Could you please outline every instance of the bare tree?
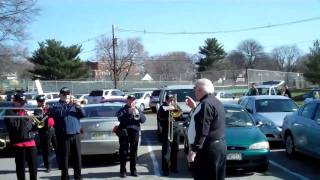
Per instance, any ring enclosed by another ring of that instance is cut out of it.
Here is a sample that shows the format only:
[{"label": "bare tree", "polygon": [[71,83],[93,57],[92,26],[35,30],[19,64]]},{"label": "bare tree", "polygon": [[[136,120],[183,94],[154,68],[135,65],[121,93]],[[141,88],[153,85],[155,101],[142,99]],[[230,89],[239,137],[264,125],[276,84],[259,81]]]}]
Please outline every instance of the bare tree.
[{"label": "bare tree", "polygon": [[250,68],[254,68],[254,61],[258,58],[264,54],[263,46],[257,41],[253,39],[249,39],[241,42],[240,43],[237,48],[239,52],[241,52],[245,57],[245,67],[246,69]]},{"label": "bare tree", "polygon": [[7,0],[3,1],[0,1],[0,42],[1,44],[6,41],[19,41],[23,40],[27,37],[26,34],[26,26],[32,20],[34,16],[38,14],[39,10],[36,6],[36,0]]},{"label": "bare tree", "polygon": [[194,72],[193,57],[190,55],[184,52],[172,52],[167,54],[158,56],[155,58],[151,60],[146,61],[145,66],[145,71],[158,80],[166,81],[179,80],[192,80],[194,77]]},{"label": "bare tree", "polygon": [[300,56],[301,52],[297,46],[293,45],[291,46],[281,46],[273,49],[271,53],[273,57],[276,61],[278,65],[280,70],[283,71],[291,72],[295,70],[296,61],[297,61]]},{"label": "bare tree", "polygon": [[104,61],[107,65],[107,71],[111,72],[112,80],[115,71],[117,80],[125,80],[134,68],[137,68],[144,53],[144,48],[140,41],[140,39],[136,38],[131,38],[123,40],[119,39],[117,41],[115,49],[116,59],[116,67],[114,70],[114,65],[113,50],[112,46],[113,44],[112,39],[107,37],[103,37],[97,41],[96,47],[97,59]]}]

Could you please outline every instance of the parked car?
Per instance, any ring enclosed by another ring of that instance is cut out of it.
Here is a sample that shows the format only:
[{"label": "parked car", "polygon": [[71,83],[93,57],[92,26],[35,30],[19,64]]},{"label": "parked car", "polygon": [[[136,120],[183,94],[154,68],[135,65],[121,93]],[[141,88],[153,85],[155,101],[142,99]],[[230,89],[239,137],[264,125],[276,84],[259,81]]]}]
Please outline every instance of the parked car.
[{"label": "parked car", "polygon": [[104,101],[102,100],[114,98],[125,99],[125,93],[117,89],[103,89],[101,90],[94,90],[89,93],[88,100],[88,104],[100,103]]},{"label": "parked car", "polygon": [[153,113],[156,113],[157,112],[157,108],[158,110],[160,106],[159,98],[161,89],[160,91],[160,89],[156,90],[154,90],[151,95],[150,97],[150,101],[149,105]]},{"label": "parked car", "polygon": [[[242,107],[238,104],[224,103],[225,115],[225,138],[227,146],[227,168],[243,169],[251,171],[255,171],[264,172],[268,170],[269,160],[268,156],[270,152],[269,143],[266,137],[259,129],[256,125],[254,120],[250,114]],[[187,127],[185,133],[185,152],[187,153],[189,149],[189,145],[187,135]]]},{"label": "parked car", "polygon": [[302,96],[302,97],[304,101],[304,103],[306,103],[315,99],[319,99],[320,97],[320,89],[318,88],[317,88],[310,90],[310,91]]},{"label": "parked car", "polygon": [[142,111],[146,110],[144,109],[148,109],[150,108],[149,103],[150,105],[150,98],[152,91],[146,91],[142,92],[136,92],[132,93],[135,97],[136,98],[135,103],[136,101],[136,107],[140,109]]},{"label": "parked car", "polygon": [[276,96],[261,95],[263,96],[246,96],[240,104],[254,117],[255,121],[259,126],[263,133],[265,134],[269,141],[282,141],[281,134],[282,127],[283,121],[285,116],[294,112],[297,111],[298,107],[296,103],[288,97],[284,96],[274,95]]},{"label": "parked car", "polygon": [[90,94],[75,94],[74,97],[79,103],[80,101],[80,104],[88,104],[88,99],[87,99],[89,95]]},{"label": "parked car", "polygon": [[[161,90],[159,98],[160,105],[165,102],[165,96],[168,94],[176,94],[177,99],[176,100],[178,105],[182,111],[182,113],[181,117],[177,118],[175,118],[175,121],[174,126],[175,126],[180,130],[182,138],[183,136],[183,125],[190,117],[190,113],[191,109],[185,104],[186,96],[192,97],[195,101],[196,100],[195,96],[194,85],[171,85],[169,86],[168,86],[161,88]],[[157,129],[158,135],[160,135],[162,131],[159,120],[157,118]]]},{"label": "parked car", "polygon": [[83,106],[84,110],[86,113],[86,117],[81,119],[80,121],[82,129],[81,130],[81,143],[82,155],[107,154],[115,154],[119,151],[119,146],[118,137],[112,131],[115,126],[118,125],[118,120],[116,114],[125,103],[119,103],[116,102],[112,103],[88,104]]},{"label": "parked car", "polygon": [[[9,137],[9,136],[4,120],[3,115],[4,117],[5,111],[4,109],[0,109],[0,152],[1,150],[5,150],[10,146],[8,146],[10,142]],[[0,108],[12,107],[13,106],[13,102],[7,101],[1,101],[0,104]]]},{"label": "parked car", "polygon": [[226,103],[236,103],[240,100],[237,98],[236,97],[236,96],[229,92],[223,91],[219,91],[214,93],[217,99],[219,99],[221,102]]},{"label": "parked car", "polygon": [[[59,100],[59,92],[49,92],[41,94],[44,95],[44,96],[46,100],[46,101]],[[28,100],[27,103],[28,104],[32,106],[36,106],[37,104],[37,102],[35,98],[37,96],[34,96],[32,100]]]},{"label": "parked car", "polygon": [[284,143],[286,148],[286,152],[288,156],[293,157],[298,152],[320,159],[320,140],[319,142],[320,136],[320,100],[315,100],[307,103],[300,107],[298,111],[292,114],[285,117],[282,128],[283,128],[282,135]]}]

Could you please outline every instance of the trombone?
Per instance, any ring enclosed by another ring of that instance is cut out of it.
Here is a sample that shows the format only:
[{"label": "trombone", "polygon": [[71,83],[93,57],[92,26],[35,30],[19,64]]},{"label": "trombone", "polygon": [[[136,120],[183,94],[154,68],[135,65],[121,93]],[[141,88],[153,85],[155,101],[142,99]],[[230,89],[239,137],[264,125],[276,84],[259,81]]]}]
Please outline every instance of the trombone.
[{"label": "trombone", "polygon": [[171,143],[173,140],[174,131],[173,133],[175,118],[179,118],[183,113],[179,106],[177,104],[177,96],[175,93],[174,100],[174,101],[172,105],[170,105],[168,110],[169,110],[168,128],[168,139]]},{"label": "trombone", "polygon": [[22,110],[26,112],[26,114],[28,114],[27,112],[29,111],[40,110],[43,114],[43,112],[42,108],[37,108],[39,107],[34,108],[22,107],[0,107],[0,112],[3,111],[2,115],[0,115],[0,118],[4,119],[5,118],[23,118],[30,119],[35,126],[39,129],[43,128],[45,125],[45,124],[44,120],[48,118],[48,115],[46,115],[40,120],[37,118],[42,116],[30,115],[21,116],[15,115],[6,115],[5,112],[7,110]]}]

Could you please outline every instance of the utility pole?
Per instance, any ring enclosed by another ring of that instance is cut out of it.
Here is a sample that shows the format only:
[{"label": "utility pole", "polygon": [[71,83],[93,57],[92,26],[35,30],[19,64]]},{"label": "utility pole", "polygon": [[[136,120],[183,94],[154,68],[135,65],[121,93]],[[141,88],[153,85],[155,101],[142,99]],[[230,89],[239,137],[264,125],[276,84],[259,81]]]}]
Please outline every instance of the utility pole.
[{"label": "utility pole", "polygon": [[117,41],[116,43],[116,39],[114,33],[114,25],[112,25],[112,40],[113,56],[113,69],[114,85],[115,90],[117,87],[117,82],[116,77],[117,79],[116,74],[116,59],[115,48]]}]

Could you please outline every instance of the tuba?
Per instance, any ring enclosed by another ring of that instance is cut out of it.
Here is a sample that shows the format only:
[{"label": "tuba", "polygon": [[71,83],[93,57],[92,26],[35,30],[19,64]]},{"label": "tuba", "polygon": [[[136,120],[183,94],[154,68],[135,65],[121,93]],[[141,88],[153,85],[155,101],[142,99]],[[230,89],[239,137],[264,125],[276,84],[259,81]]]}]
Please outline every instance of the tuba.
[{"label": "tuba", "polygon": [[173,133],[175,118],[180,118],[183,113],[179,106],[177,104],[177,94],[174,95],[174,100],[173,104],[170,105],[169,110],[168,131],[168,139],[171,143],[173,141],[173,137],[174,131]]}]

